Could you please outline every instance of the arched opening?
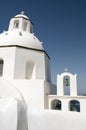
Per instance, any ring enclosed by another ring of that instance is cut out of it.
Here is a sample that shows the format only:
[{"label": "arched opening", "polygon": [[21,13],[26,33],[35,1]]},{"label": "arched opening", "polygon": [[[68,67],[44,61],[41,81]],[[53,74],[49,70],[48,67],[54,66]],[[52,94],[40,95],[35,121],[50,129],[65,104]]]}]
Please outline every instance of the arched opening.
[{"label": "arched opening", "polygon": [[80,112],[80,102],[76,100],[71,100],[69,103],[70,111],[73,111]]},{"label": "arched opening", "polygon": [[62,105],[61,107],[61,101],[57,99],[56,99],[52,101],[51,104],[51,109],[57,110],[61,110]]},{"label": "arched opening", "polygon": [[0,76],[4,75],[3,74],[3,67],[4,63],[3,59],[0,59]]},{"label": "arched opening", "polygon": [[15,29],[19,28],[19,20],[15,20],[14,23],[14,27]]},{"label": "arched opening", "polygon": [[70,95],[70,77],[68,76],[64,76],[63,81],[64,93],[64,95]]},{"label": "arched opening", "polygon": [[23,31],[26,31],[27,29],[27,24],[26,20],[23,24]]},{"label": "arched opening", "polygon": [[28,61],[26,64],[26,65],[25,78],[28,79],[35,79],[36,77],[36,71],[35,73],[36,67],[32,61]]},{"label": "arched opening", "polygon": [[33,33],[33,26],[34,25],[30,24],[30,33]]}]

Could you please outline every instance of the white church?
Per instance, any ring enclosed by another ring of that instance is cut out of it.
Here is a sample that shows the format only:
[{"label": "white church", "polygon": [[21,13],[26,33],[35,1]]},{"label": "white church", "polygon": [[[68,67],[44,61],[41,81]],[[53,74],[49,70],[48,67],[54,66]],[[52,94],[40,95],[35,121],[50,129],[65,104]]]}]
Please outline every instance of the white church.
[{"label": "white church", "polygon": [[86,97],[84,96],[78,96],[77,91],[77,76],[75,73],[74,75],[66,71],[61,74],[57,74],[57,86],[56,93],[53,88],[54,88],[53,84],[51,83],[50,62],[50,58],[47,53],[44,49],[42,44],[36,36],[34,35],[33,30],[33,24],[29,18],[25,15],[22,12],[11,19],[9,24],[8,31],[4,31],[0,35],[0,130],[85,130],[86,126]]}]

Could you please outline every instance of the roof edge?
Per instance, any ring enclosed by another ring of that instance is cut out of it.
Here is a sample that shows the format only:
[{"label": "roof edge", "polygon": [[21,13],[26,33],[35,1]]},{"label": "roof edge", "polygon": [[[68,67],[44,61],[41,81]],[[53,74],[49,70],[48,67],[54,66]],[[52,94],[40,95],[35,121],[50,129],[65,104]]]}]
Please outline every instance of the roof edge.
[{"label": "roof edge", "polygon": [[4,46],[0,46],[0,48],[7,47],[16,47],[26,49],[32,50],[36,51],[43,52],[46,54],[49,59],[50,59],[50,58],[46,51],[44,50],[32,48],[22,46],[18,45],[2,45]]}]

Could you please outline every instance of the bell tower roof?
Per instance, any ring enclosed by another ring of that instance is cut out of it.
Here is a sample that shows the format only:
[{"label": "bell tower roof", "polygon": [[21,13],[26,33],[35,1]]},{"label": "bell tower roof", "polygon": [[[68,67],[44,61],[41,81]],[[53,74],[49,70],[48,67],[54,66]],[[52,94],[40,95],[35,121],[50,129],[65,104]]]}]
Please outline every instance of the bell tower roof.
[{"label": "bell tower roof", "polygon": [[24,11],[21,12],[21,13],[15,16],[15,18],[21,18],[21,17],[26,19],[29,20],[29,19],[25,14],[24,16]]}]

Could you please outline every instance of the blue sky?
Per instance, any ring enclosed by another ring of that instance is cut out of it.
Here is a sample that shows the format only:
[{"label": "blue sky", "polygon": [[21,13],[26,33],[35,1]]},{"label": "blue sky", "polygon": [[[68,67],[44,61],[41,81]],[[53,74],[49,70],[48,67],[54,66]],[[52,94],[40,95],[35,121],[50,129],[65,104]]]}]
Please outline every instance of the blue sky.
[{"label": "blue sky", "polygon": [[39,38],[39,40],[43,42],[44,47],[51,59],[51,68],[52,82],[56,83],[56,79],[57,73],[61,74],[64,70],[64,68],[68,68],[69,72],[74,73],[72,74],[77,73],[78,77],[78,87],[79,93],[85,93],[86,95],[86,1],[84,0],[19,0],[1,0],[0,3],[0,34],[3,30],[7,30],[8,28],[10,18],[13,17],[18,14],[23,10],[27,16],[31,19],[34,24],[34,31],[35,35]]}]

